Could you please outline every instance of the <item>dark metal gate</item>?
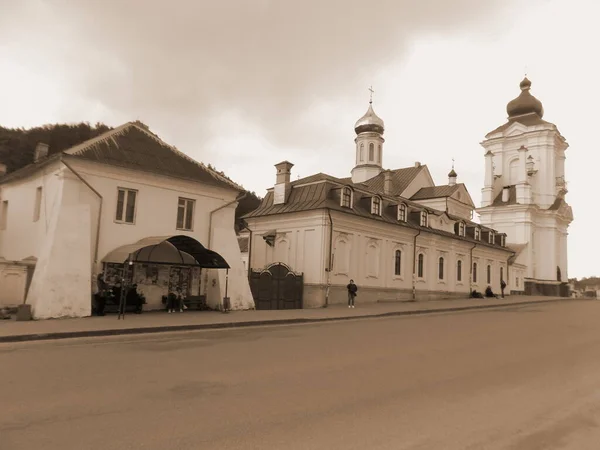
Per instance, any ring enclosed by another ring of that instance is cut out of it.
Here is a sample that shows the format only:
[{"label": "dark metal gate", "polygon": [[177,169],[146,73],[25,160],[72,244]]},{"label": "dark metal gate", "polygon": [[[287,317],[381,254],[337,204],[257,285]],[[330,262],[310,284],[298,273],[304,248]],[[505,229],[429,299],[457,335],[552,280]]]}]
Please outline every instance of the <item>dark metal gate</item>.
[{"label": "dark metal gate", "polygon": [[287,265],[280,263],[268,265],[265,269],[258,271],[252,269],[250,277],[250,286],[257,310],[299,309],[303,308],[303,274],[294,273]]}]

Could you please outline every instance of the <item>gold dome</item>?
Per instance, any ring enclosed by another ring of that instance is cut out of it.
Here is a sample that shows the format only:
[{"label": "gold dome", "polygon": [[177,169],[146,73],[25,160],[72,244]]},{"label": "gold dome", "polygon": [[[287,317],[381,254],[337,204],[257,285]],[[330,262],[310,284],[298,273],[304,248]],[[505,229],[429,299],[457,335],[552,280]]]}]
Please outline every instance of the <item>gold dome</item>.
[{"label": "gold dome", "polygon": [[516,98],[509,102],[507,106],[507,111],[509,118],[526,114],[535,113],[542,119],[544,112],[542,103],[530,93],[531,81],[525,77],[520,84],[521,94]]},{"label": "gold dome", "polygon": [[376,115],[372,107],[371,102],[367,111],[365,115],[358,120],[355,125],[355,130],[356,134],[367,132],[374,132],[382,134],[384,133],[384,123],[382,119]]}]

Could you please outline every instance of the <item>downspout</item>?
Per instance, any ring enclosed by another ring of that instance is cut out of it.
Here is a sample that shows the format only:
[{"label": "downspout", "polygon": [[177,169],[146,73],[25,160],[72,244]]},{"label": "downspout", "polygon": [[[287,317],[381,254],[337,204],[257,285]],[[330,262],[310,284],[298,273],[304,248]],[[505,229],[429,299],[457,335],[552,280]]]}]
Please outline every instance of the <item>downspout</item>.
[{"label": "downspout", "polygon": [[477,246],[479,244],[474,244],[474,245],[470,250],[470,255],[469,276],[469,296],[471,295],[473,286],[473,251]]},{"label": "downspout", "polygon": [[78,172],[74,170],[72,166],[65,161],[61,154],[60,162],[66,166],[79,180],[83,183],[99,198],[100,202],[98,214],[97,227],[94,252],[94,261],[95,265],[98,261],[99,242],[101,227],[101,222],[103,203],[103,199],[102,195],[87,182]]},{"label": "downspout", "polygon": [[506,275],[507,280],[504,280],[508,288],[509,286],[509,296],[510,294],[510,287],[508,281],[510,280],[509,271],[509,263],[510,259],[516,256],[516,252],[514,251],[510,252],[513,253],[507,258]]},{"label": "downspout", "polygon": [[251,264],[252,244],[253,232],[244,221],[244,224],[243,229],[244,229],[248,230],[249,234],[248,251],[248,261],[247,274],[249,279],[250,279],[251,273]]},{"label": "downspout", "polygon": [[417,246],[416,248],[417,237],[421,234],[422,230],[418,230],[420,231],[414,236],[413,247],[413,264],[412,285],[412,301],[416,301],[416,276],[417,254]]},{"label": "downspout", "polygon": [[332,268],[333,238],[333,223],[331,214],[331,210],[327,207],[327,211],[329,219],[329,242],[328,261],[326,270],[327,274],[327,283],[326,292],[325,303],[324,307],[327,308],[329,303],[330,283],[331,279],[330,276]]},{"label": "downspout", "polygon": [[[233,204],[242,200],[247,196],[247,192],[243,192],[242,194],[235,199],[213,210],[209,214],[208,239],[207,248],[212,251],[212,226],[213,214],[219,211],[232,205]],[[204,280],[204,295],[207,295],[208,272],[206,269]]]}]

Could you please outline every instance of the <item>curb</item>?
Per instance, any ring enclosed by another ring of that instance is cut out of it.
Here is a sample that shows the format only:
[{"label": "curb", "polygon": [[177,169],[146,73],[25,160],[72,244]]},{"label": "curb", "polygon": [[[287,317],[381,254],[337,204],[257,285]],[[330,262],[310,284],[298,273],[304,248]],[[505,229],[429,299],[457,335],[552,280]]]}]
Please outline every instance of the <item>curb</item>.
[{"label": "curb", "polygon": [[0,336],[0,343],[7,343],[77,338],[86,337],[101,337],[123,335],[147,334],[218,329],[239,328],[258,326],[315,323],[334,322],[350,320],[383,318],[387,317],[419,315],[499,308],[511,307],[544,303],[552,303],[568,301],[572,301],[572,298],[529,301],[514,303],[498,303],[444,308],[428,309],[408,311],[395,311],[377,314],[369,314],[354,316],[344,316],[320,318],[301,318],[266,320],[204,324],[179,325],[146,327],[115,329],[89,330],[66,332],[44,333],[6,336]]}]

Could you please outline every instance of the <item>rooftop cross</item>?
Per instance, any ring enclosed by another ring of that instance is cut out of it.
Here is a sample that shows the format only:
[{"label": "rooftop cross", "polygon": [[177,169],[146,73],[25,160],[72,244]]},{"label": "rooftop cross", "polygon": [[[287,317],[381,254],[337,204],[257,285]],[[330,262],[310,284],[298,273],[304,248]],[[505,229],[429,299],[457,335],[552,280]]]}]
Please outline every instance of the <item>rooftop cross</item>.
[{"label": "rooftop cross", "polygon": [[368,90],[370,91],[370,102],[368,103],[372,104],[373,95],[374,91],[372,88],[372,86],[370,86]]},{"label": "rooftop cross", "polygon": [[454,166],[455,160],[456,159],[452,158],[452,169],[454,169]]}]

